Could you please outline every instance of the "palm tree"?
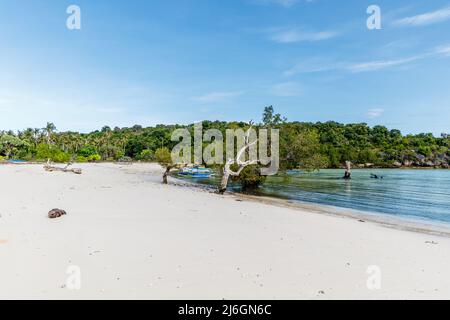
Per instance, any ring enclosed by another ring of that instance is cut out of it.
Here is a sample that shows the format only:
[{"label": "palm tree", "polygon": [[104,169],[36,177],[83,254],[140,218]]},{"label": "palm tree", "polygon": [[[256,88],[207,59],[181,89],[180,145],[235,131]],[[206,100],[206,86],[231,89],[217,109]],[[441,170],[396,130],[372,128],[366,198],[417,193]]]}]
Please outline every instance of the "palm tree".
[{"label": "palm tree", "polygon": [[47,124],[45,128],[42,129],[45,130],[45,131],[47,135],[47,144],[50,145],[51,143],[51,136],[54,131],[56,131],[56,126],[51,122],[47,122]]},{"label": "palm tree", "polygon": [[20,139],[28,141],[31,145],[36,146],[34,139],[33,130],[32,128],[27,128],[27,129],[23,131],[19,131],[18,136]]},{"label": "palm tree", "polygon": [[42,130],[38,128],[34,128],[33,131],[33,137],[35,145],[36,146],[40,143],[42,136]]},{"label": "palm tree", "polygon": [[0,150],[4,149],[6,157],[7,158],[9,158],[12,153],[18,148],[25,145],[25,142],[23,141],[19,138],[12,135],[3,135],[0,139]]}]

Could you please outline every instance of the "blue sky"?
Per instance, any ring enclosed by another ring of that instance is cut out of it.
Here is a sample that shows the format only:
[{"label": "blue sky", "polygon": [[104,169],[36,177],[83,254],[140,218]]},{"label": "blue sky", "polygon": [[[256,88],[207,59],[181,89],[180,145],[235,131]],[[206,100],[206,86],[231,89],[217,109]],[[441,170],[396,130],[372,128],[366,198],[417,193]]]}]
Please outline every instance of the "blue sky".
[{"label": "blue sky", "polygon": [[[57,1],[53,0],[29,1],[1,0],[0,8],[0,128],[17,130],[29,127],[43,127],[47,121],[53,121],[59,130],[77,130],[85,132],[107,126],[154,125],[160,123],[190,123],[200,120],[259,120],[264,106],[271,105],[290,120],[313,121],[365,122],[371,125],[383,124],[391,128],[399,128],[405,133],[432,132],[437,135],[450,131],[450,1],[358,0],[139,0],[122,1],[90,0]],[[382,30],[367,30],[367,6],[373,4],[381,8]],[[81,30],[66,29],[67,7],[73,3],[81,8]]]}]

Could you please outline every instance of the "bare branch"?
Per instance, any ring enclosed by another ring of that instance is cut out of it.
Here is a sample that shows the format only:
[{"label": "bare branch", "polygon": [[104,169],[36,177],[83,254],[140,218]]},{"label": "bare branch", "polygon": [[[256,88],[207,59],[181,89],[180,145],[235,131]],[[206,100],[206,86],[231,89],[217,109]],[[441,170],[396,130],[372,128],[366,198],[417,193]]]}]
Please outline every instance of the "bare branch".
[{"label": "bare branch", "polygon": [[[219,189],[219,193],[222,193],[226,191],[229,176],[238,177],[241,173],[247,166],[257,164],[259,160],[252,160],[250,159],[246,161],[242,161],[242,157],[245,157],[245,153],[249,148],[257,143],[258,139],[250,143],[250,137],[251,131],[253,127],[253,123],[254,122],[250,121],[250,127],[245,134],[244,145],[238,152],[236,157],[236,161],[233,159],[229,159],[226,163],[224,167],[222,181]],[[238,170],[236,171],[231,170],[231,166],[235,161],[238,166]]]}]

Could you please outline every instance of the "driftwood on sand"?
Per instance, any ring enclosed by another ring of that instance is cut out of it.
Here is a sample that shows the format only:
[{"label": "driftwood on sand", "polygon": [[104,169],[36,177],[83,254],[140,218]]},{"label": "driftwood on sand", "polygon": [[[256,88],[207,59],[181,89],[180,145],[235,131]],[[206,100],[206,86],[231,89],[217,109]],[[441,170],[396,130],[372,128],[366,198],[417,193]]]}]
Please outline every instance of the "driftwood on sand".
[{"label": "driftwood on sand", "polygon": [[78,168],[69,168],[72,164],[73,163],[69,163],[64,167],[59,167],[53,166],[50,162],[50,160],[48,160],[44,167],[45,170],[51,172],[56,171],[67,172],[71,172],[76,174],[80,174],[82,173],[82,169]]}]

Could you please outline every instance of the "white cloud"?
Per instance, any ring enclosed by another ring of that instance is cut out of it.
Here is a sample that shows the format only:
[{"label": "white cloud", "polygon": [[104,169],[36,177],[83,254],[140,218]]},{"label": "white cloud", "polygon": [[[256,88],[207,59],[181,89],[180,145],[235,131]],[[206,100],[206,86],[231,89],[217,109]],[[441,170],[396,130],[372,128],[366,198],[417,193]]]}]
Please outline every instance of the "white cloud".
[{"label": "white cloud", "polygon": [[331,71],[341,71],[353,73],[358,73],[376,71],[402,65],[418,60],[422,58],[422,56],[416,56],[408,58],[393,60],[377,60],[361,62],[338,62],[334,63],[313,65],[306,63],[297,65],[290,69],[285,71],[283,75],[291,76],[302,73],[313,73]]},{"label": "white cloud", "polygon": [[401,59],[372,61],[363,63],[355,63],[346,65],[345,68],[348,71],[355,73],[375,71],[392,67],[408,64],[416,61],[423,60],[429,58],[435,58],[442,55],[446,56],[450,56],[450,45],[445,46],[441,46],[436,48],[432,51],[423,54]]},{"label": "white cloud", "polygon": [[317,59],[311,59],[313,60],[304,61],[306,62],[296,64],[296,65],[289,69],[283,72],[284,77],[285,76],[293,76],[297,74],[308,73],[316,73],[336,70],[339,69],[338,63],[331,63],[323,61],[321,61]]},{"label": "white cloud", "polygon": [[276,0],[273,2],[275,2],[283,6],[284,7],[291,7],[299,2],[299,0]]},{"label": "white cloud", "polygon": [[450,7],[446,7],[439,10],[418,15],[404,18],[394,21],[394,25],[401,26],[421,26],[428,25],[445,21],[450,19]]},{"label": "white cloud", "polygon": [[245,93],[241,91],[236,91],[232,92],[213,92],[202,96],[194,97],[191,100],[201,103],[212,103],[223,102],[236,97],[240,96]]},{"label": "white cloud", "polygon": [[270,93],[276,96],[285,97],[289,97],[298,96],[302,94],[303,90],[302,86],[299,83],[295,82],[287,82],[283,83],[276,84],[270,89]]},{"label": "white cloud", "polygon": [[403,59],[391,60],[382,60],[359,63],[348,64],[345,68],[348,72],[357,73],[375,71],[388,68],[406,64],[423,58],[420,56],[411,57]]},{"label": "white cloud", "polygon": [[435,49],[435,53],[438,54],[446,56],[450,56],[450,45],[445,45],[447,46],[442,46],[438,47]]},{"label": "white cloud", "polygon": [[381,117],[384,113],[384,109],[378,108],[374,108],[376,109],[371,109],[366,113],[366,117],[370,119],[373,119]]},{"label": "white cloud", "polygon": [[315,73],[333,71],[338,71],[354,73],[372,72],[404,65],[430,57],[445,54],[450,54],[450,46],[448,47],[438,47],[434,52],[400,59],[384,60],[377,60],[362,62],[331,62],[321,63],[317,61],[301,63],[296,65],[290,69],[286,70],[283,74],[286,76],[291,76],[304,73]]},{"label": "white cloud", "polygon": [[[287,8],[293,7],[295,5],[301,1],[299,0],[253,0],[252,2],[256,4],[264,5],[271,4],[277,4]],[[309,2],[311,2],[311,0],[306,1]]]},{"label": "white cloud", "polygon": [[269,31],[271,40],[280,43],[285,43],[308,42],[313,42],[325,40],[333,38],[338,36],[338,32],[334,31],[322,31],[314,32],[302,30],[301,28],[276,28],[278,29],[273,29]]}]

